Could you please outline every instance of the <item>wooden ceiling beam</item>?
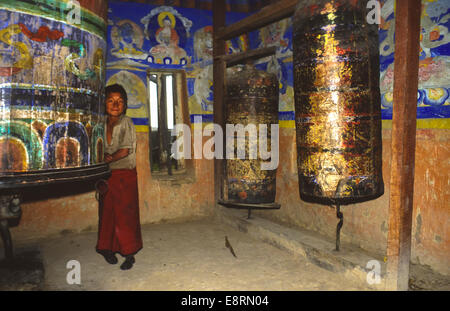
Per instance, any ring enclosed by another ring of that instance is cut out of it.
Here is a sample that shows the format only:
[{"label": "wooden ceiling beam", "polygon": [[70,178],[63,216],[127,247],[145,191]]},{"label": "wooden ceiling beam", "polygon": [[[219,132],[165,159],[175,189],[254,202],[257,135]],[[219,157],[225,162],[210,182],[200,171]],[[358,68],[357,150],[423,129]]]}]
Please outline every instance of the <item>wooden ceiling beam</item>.
[{"label": "wooden ceiling beam", "polygon": [[275,55],[277,47],[274,46],[252,50],[245,52],[238,53],[218,56],[222,61],[225,61],[227,67],[231,67],[235,65],[250,62],[268,56]]},{"label": "wooden ceiling beam", "polygon": [[228,40],[238,36],[261,28],[270,24],[289,17],[293,15],[298,2],[298,0],[283,0],[267,6],[263,8],[259,11],[233,24],[217,29],[215,40]]}]

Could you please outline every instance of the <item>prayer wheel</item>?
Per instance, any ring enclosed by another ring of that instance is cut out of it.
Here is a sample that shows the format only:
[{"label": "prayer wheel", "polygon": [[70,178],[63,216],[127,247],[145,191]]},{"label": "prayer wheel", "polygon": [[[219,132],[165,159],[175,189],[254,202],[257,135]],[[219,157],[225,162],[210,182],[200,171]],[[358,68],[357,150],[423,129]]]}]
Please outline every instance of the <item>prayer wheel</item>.
[{"label": "prayer wheel", "polygon": [[26,0],[0,1],[0,14],[1,18],[0,39],[2,46],[0,55],[0,188],[14,188],[61,181],[83,180],[92,177],[98,178],[109,172],[108,166],[103,163],[105,111],[104,101],[106,45],[107,0],[87,1],[37,1],[33,4]]},{"label": "prayer wheel", "polygon": [[10,221],[19,219],[21,214],[20,204],[25,193],[62,194],[54,184],[69,185],[74,192],[80,185],[88,185],[109,176],[110,172],[108,165],[103,160],[105,122],[106,118],[104,102],[107,10],[107,0],[49,1],[5,0],[0,2],[0,89],[0,231],[7,259],[13,257],[12,239],[9,230]]},{"label": "prayer wheel", "polygon": [[366,7],[367,1],[317,0],[317,1],[300,1],[293,17],[293,57],[299,187],[301,200],[327,204],[347,204],[365,201],[381,196],[384,191],[382,172],[381,116],[379,81],[379,59],[378,28],[376,24],[372,25],[366,21],[367,11]]},{"label": "prayer wheel", "polygon": [[[261,158],[261,147],[265,146],[264,151],[271,152],[271,124],[278,124],[278,107],[279,89],[276,75],[259,70],[250,65],[232,67],[227,70],[225,103],[227,127],[234,126],[236,130],[231,136],[227,128],[227,145],[232,147],[227,151],[226,170],[226,182],[228,202],[255,204],[275,202],[276,186],[276,169],[263,169],[262,162],[271,160]],[[261,125],[266,128],[267,132],[260,132]],[[245,150],[245,157],[239,154]],[[229,150],[233,152],[231,158]],[[266,139],[265,144],[261,139]]]}]

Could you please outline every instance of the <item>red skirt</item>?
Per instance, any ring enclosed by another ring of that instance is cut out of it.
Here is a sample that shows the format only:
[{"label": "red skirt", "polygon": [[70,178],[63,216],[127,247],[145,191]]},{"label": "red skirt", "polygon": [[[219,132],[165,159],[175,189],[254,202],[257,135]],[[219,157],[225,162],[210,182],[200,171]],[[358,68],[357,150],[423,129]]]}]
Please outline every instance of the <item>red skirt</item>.
[{"label": "red skirt", "polygon": [[98,251],[109,250],[115,253],[119,253],[124,256],[137,253],[143,247],[141,232],[139,213],[139,202],[138,195],[137,174],[136,169],[114,169],[111,176],[108,180],[108,190],[103,196],[99,208],[99,219],[98,242],[96,248]]}]

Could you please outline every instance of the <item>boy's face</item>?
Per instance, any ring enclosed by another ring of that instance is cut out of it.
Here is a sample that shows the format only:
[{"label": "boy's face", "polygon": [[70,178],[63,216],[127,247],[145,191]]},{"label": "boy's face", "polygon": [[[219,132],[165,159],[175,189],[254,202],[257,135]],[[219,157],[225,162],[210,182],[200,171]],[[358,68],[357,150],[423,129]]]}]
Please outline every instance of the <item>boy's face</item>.
[{"label": "boy's face", "polygon": [[116,92],[112,92],[107,95],[106,100],[106,110],[107,114],[113,117],[119,117],[123,112],[125,108],[125,103],[120,93]]}]

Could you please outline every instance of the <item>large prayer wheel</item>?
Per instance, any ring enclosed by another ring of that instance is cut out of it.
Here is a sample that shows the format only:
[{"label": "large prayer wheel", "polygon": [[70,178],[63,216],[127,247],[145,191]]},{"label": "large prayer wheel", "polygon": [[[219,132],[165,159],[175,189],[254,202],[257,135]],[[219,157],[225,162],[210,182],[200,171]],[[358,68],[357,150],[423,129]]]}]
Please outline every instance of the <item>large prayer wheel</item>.
[{"label": "large prayer wheel", "polygon": [[382,176],[381,114],[380,109],[378,28],[376,24],[371,25],[365,20],[368,12],[366,8],[367,1],[317,0],[317,1],[300,1],[293,18],[293,55],[298,167],[300,198],[304,200],[328,204],[345,204],[365,201],[381,196],[384,191]]},{"label": "large prayer wheel", "polygon": [[98,178],[109,172],[108,166],[103,163],[105,110],[104,104],[107,4],[106,0],[62,1],[37,1],[33,4],[24,0],[7,1],[0,1],[0,14],[2,22],[0,28],[0,41],[2,45],[0,58],[0,188],[14,188],[61,181],[83,180],[89,178]]},{"label": "large prayer wheel", "polygon": [[[271,152],[271,124],[278,124],[278,103],[279,89],[276,75],[259,70],[250,65],[245,65],[228,69],[226,79],[226,94],[225,101],[227,126],[231,125],[240,127],[241,131],[237,130],[233,135],[227,135],[227,145],[232,146],[230,140],[235,141],[233,152],[234,159],[229,158],[227,153],[226,168],[226,180],[228,202],[257,204],[262,203],[274,203],[276,193],[276,169],[262,170],[262,163],[271,159],[262,159],[260,151],[261,145],[260,125],[265,125],[267,129],[265,151]],[[239,151],[245,151],[245,158],[239,156]],[[246,142],[239,145],[239,139]],[[242,131],[243,128],[250,131]]]}]

